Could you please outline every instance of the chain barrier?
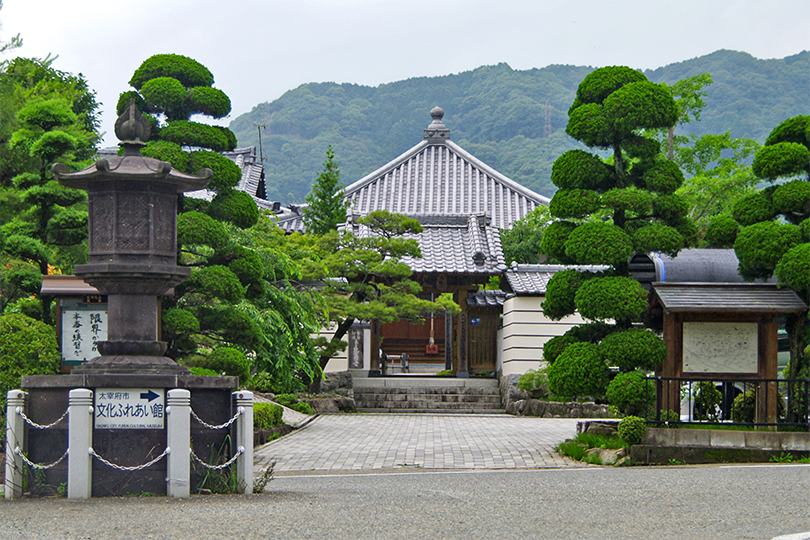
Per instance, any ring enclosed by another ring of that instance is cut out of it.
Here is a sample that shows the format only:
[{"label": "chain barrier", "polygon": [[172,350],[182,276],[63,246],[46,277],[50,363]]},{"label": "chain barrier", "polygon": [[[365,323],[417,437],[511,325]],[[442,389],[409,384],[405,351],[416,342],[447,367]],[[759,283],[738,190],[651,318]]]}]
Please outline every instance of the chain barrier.
[{"label": "chain barrier", "polygon": [[27,417],[20,406],[15,409],[16,413],[21,416],[26,423],[33,427],[37,429],[49,429],[55,426],[65,419],[68,414],[69,410],[67,408],[61,417],[52,423],[47,425],[41,425],[34,422]]},{"label": "chain barrier", "polygon": [[105,459],[96,453],[94,449],[90,446],[89,453],[104,464],[112,468],[123,471],[129,471],[127,472],[142,470],[153,465],[170,453],[170,448],[168,447],[158,456],[149,462],[139,466],[130,466],[132,467],[117,465]]},{"label": "chain barrier", "polygon": [[216,466],[210,465],[204,462],[191,450],[190,452],[192,457],[199,463],[206,468],[213,470],[221,470],[231,465],[239,456],[245,452],[244,447],[240,446],[234,456],[225,463],[221,465]]},{"label": "chain barrier", "polygon": [[234,417],[227,422],[223,424],[219,425],[211,425],[200,419],[193,409],[190,409],[191,415],[196,420],[205,427],[209,429],[216,430],[223,429],[229,427],[232,423],[236,421],[240,415],[244,413],[244,407],[239,407]]},{"label": "chain barrier", "polygon": [[19,446],[14,448],[14,453],[22,458],[23,461],[31,467],[37,469],[42,470],[46,470],[51,468],[57,465],[67,457],[68,453],[68,449],[66,449],[63,455],[56,461],[51,464],[47,465],[41,465],[34,463],[27,458],[21,450]]}]

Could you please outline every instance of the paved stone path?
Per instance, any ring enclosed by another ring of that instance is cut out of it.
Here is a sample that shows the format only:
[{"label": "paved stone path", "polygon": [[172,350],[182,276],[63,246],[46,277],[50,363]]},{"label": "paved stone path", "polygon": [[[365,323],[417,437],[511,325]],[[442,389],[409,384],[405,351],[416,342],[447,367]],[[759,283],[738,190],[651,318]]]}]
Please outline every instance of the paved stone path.
[{"label": "paved stone path", "polygon": [[494,415],[392,414],[322,415],[298,431],[256,449],[254,455],[255,474],[260,475],[271,461],[276,460],[275,473],[280,474],[319,471],[355,471],[409,468],[430,469],[522,469],[580,467],[584,465],[559,455],[553,448],[557,444],[576,435],[576,419],[548,419]]}]

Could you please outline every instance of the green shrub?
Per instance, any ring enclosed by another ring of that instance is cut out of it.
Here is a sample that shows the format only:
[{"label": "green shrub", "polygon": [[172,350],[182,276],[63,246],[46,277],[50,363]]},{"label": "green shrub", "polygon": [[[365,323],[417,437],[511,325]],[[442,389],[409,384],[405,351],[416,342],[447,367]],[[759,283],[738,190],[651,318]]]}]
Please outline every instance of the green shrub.
[{"label": "green shrub", "polygon": [[258,208],[256,203],[250,195],[242,191],[232,189],[220,193],[213,199],[209,208],[209,215],[217,220],[229,222],[242,229],[248,229],[257,223],[259,216]]},{"label": "green shrub", "polygon": [[561,398],[568,399],[586,396],[597,397],[604,395],[608,380],[609,372],[607,365],[599,357],[596,346],[590,343],[576,343],[568,346],[565,350],[548,369],[548,383],[550,392]]},{"label": "green shrub", "polygon": [[246,386],[251,391],[263,393],[275,393],[275,382],[270,374],[264,371],[255,374],[247,381]]},{"label": "green shrub", "polygon": [[293,394],[279,394],[275,396],[275,401],[279,404],[289,408],[294,404],[298,403],[297,397]]},{"label": "green shrub", "polygon": [[528,392],[533,390],[540,389],[543,385],[547,384],[548,378],[545,369],[535,370],[531,369],[519,377],[518,387],[523,391]]},{"label": "green shrub", "polygon": [[229,376],[235,376],[239,377],[241,381],[247,381],[250,375],[250,363],[245,354],[236,349],[228,347],[220,347],[212,352],[207,358],[205,367]]},{"label": "green shrub", "polygon": [[[756,389],[751,389],[737,395],[733,401],[731,415],[733,423],[754,423],[756,416]],[[777,414],[779,418],[784,418],[785,414],[785,399],[780,391],[777,401]]]},{"label": "green shrub", "polygon": [[646,430],[646,424],[643,418],[635,416],[627,416],[618,423],[618,433],[620,438],[629,446],[639,444],[642,440]]},{"label": "green shrub", "polygon": [[727,214],[721,214],[710,217],[704,238],[709,248],[729,248],[733,245],[740,228],[738,223],[734,218]]},{"label": "green shrub", "polygon": [[55,374],[59,372],[60,364],[60,356],[54,329],[46,324],[21,314],[0,315],[0,408],[5,411],[7,391],[20,388],[22,375],[34,375]]},{"label": "green shrub", "polygon": [[298,412],[305,414],[310,415],[314,414],[314,410],[310,404],[306,402],[298,402],[293,404],[290,408]]},{"label": "green shrub", "polygon": [[646,380],[644,374],[636,371],[617,374],[607,387],[606,396],[609,402],[619,408],[624,415],[647,416],[647,412],[650,408],[655,406],[655,387]]},{"label": "green shrub", "polygon": [[719,422],[719,412],[718,408],[722,401],[722,394],[711,381],[703,381],[697,383],[693,391],[694,398],[695,418],[698,420],[708,420],[712,422]]},{"label": "green shrub", "polygon": [[261,402],[263,403],[254,403],[253,410],[253,425],[254,429],[270,429],[274,427],[282,425],[283,408],[275,404]]},{"label": "green shrub", "polygon": [[560,336],[555,336],[545,343],[543,347],[543,360],[549,365],[553,364],[559,355],[570,345],[579,341],[579,340],[572,336],[568,335],[562,335]]},{"label": "green shrub", "polygon": [[588,280],[576,291],[575,302],[576,306],[582,316],[591,320],[602,321],[611,319],[620,320],[634,320],[641,316],[647,306],[647,293],[637,280],[628,277],[617,276]]},{"label": "green shrub", "polygon": [[673,410],[662,410],[659,417],[660,421],[667,425],[665,427],[678,427],[680,422],[680,414]]},{"label": "green shrub", "polygon": [[599,355],[607,365],[619,367],[623,371],[630,371],[636,369],[652,370],[666,358],[667,350],[663,340],[648,330],[639,328],[633,328],[626,330],[612,333],[604,338],[599,345]]}]

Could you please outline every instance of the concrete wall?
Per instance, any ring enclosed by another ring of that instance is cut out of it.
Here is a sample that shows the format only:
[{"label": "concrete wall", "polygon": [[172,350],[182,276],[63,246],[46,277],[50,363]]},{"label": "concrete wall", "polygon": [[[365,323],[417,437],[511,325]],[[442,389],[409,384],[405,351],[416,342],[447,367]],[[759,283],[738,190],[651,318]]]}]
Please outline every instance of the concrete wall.
[{"label": "concrete wall", "polygon": [[584,323],[583,319],[578,315],[569,316],[559,321],[553,321],[543,314],[541,304],[545,298],[541,296],[518,296],[506,299],[503,309],[503,322],[502,329],[499,333],[498,368],[502,376],[525,373],[528,369],[536,369],[541,366],[543,346],[549,339],[563,334],[573,326]]}]

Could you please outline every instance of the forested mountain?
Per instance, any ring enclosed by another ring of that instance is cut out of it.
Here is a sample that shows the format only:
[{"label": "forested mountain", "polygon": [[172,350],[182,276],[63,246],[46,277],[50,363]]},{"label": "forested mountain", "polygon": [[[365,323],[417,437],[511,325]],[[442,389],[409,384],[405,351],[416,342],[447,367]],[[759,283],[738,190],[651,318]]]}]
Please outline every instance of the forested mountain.
[{"label": "forested mountain", "polygon": [[[555,189],[549,180],[552,162],[563,152],[580,145],[564,133],[568,108],[573,101],[578,84],[594,67],[555,65],[523,71],[514,70],[504,63],[454,75],[414,78],[373,87],[350,84],[309,83],[290,91],[271,103],[262,103],[230,124],[241,146],[258,145],[258,123],[267,126],[261,135],[266,167],[267,198],[287,204],[303,202],[325,159],[327,146],[331,144],[340,167],[342,181],[347,185],[378,168],[420,141],[423,129],[430,123],[429,109],[437,105],[445,110],[444,122],[451,131],[451,139],[494,168],[535,191],[550,197]],[[770,130],[785,118],[810,112],[810,52],[806,51],[783,59],[759,60],[744,52],[718,51],[712,54],[645,72],[652,81],[669,83],[707,71],[715,79],[709,90],[701,122],[686,126],[685,133],[721,133],[730,130],[733,137],[749,137],[763,142]]]}]

